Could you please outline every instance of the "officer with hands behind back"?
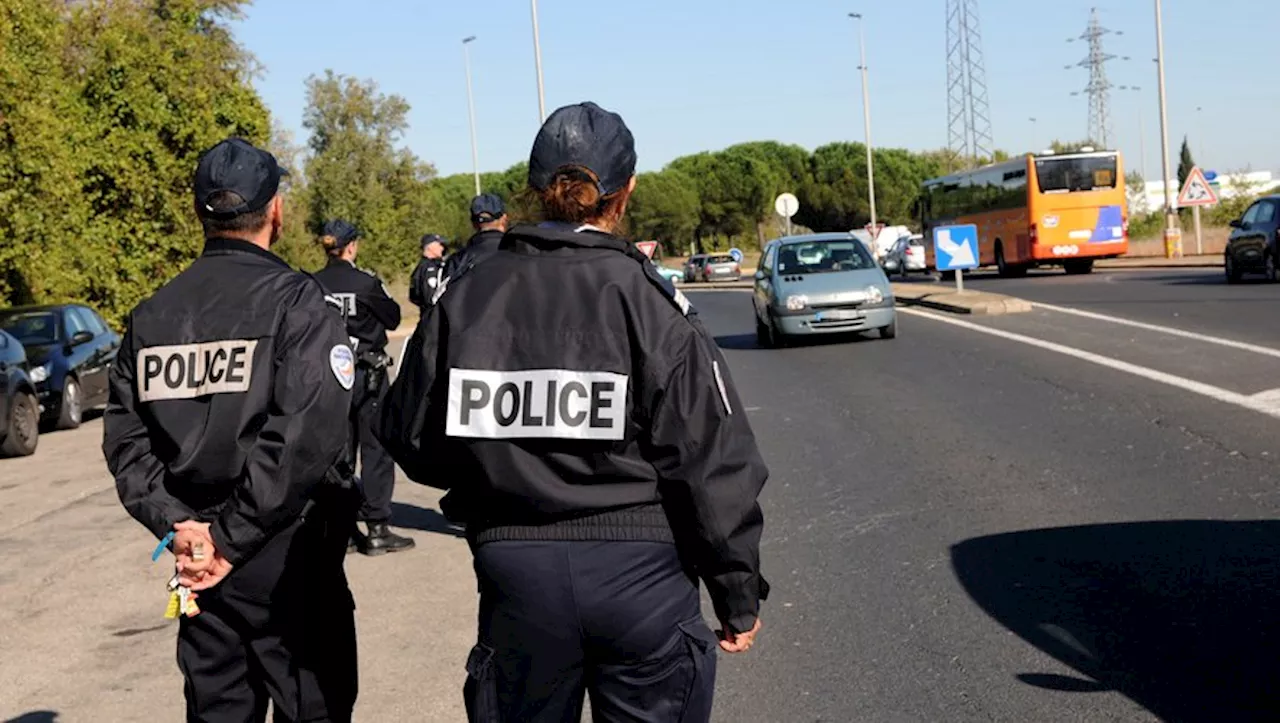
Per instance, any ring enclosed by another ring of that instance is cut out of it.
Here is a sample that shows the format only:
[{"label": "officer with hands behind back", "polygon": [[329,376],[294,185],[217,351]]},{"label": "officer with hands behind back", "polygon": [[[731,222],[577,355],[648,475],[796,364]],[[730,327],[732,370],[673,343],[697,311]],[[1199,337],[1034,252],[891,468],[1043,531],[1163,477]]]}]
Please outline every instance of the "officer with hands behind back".
[{"label": "officer with hands behind back", "polygon": [[365,498],[358,518],[367,524],[367,534],[353,533],[353,543],[365,555],[378,555],[414,548],[414,540],[394,533],[389,528],[395,474],[394,463],[372,432],[388,385],[388,372],[392,362],[386,351],[388,331],[397,328],[401,319],[400,307],[374,273],[358,268],[355,264],[360,245],[360,234],[355,226],[345,220],[331,220],[324,225],[319,241],[328,256],[328,264],[314,275],[344,316],[356,357],[356,379],[351,417],[354,428],[348,458],[353,468],[357,450],[360,456],[360,478]]},{"label": "officer with hands behind back", "polygon": [[282,231],[282,203],[278,193],[282,172],[273,156],[240,139],[229,139],[203,154],[195,174],[195,209],[207,237],[201,257],[131,312],[117,365],[111,370],[103,449],[124,507],[157,537],[172,542],[181,588],[197,592],[199,613],[180,619],[177,660],[185,678],[187,721],[264,721],[270,701],[278,721],[350,721],[357,692],[356,645],[352,599],[342,565],[357,506],[354,490],[327,476],[348,437],[346,421],[355,377],[354,357],[339,319],[326,304],[320,284],[292,269],[269,250]]},{"label": "officer with hands behind back", "polygon": [[[412,480],[450,490],[441,505],[452,520],[465,523],[481,591],[478,640],[467,663],[466,703],[471,721],[578,720],[589,687],[594,721],[709,721],[711,713],[717,647],[733,654],[750,648],[760,628],[759,609],[769,589],[760,572],[761,510],[756,499],[768,475],[724,358],[682,294],[663,281],[632,243],[615,235],[636,182],[634,139],[620,117],[589,103],[560,109],[545,122],[532,148],[528,184],[541,205],[545,223],[511,229],[494,255],[451,276],[418,327],[384,409],[380,433],[392,454]],[[700,615],[698,578],[706,584],[723,629],[718,641]]]},{"label": "officer with hands behind back", "polygon": [[410,284],[410,301],[424,311],[434,294],[446,263],[445,255],[446,239],[438,234],[427,234],[421,238],[422,256],[411,275]]}]

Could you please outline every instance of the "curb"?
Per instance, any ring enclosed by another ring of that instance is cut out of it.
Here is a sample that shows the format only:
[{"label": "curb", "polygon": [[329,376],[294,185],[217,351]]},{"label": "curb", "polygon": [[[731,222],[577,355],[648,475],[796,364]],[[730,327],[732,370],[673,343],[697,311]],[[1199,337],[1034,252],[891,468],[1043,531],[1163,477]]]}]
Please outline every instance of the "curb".
[{"label": "curb", "polygon": [[956,314],[981,315],[1001,315],[1030,312],[1033,308],[1031,302],[1018,298],[985,292],[967,292],[959,293],[952,291],[939,292],[917,288],[905,288],[897,283],[893,287],[896,305],[905,307],[918,306]]}]

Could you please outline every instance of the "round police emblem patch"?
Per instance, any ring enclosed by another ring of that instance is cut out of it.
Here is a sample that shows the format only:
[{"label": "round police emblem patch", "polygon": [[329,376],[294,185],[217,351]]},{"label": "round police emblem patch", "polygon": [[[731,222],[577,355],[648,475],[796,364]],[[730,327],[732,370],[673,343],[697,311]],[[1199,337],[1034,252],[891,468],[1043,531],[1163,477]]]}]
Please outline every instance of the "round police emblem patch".
[{"label": "round police emblem patch", "polygon": [[329,361],[333,372],[341,386],[348,391],[353,388],[355,379],[355,363],[354,354],[350,348],[344,345],[337,345],[331,349]]}]

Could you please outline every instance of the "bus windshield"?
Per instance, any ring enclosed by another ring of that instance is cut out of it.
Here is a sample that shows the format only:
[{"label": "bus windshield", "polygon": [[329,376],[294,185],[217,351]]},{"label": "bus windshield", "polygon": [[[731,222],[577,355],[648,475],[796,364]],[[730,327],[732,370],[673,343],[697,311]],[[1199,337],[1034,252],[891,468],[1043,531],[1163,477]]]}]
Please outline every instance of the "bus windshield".
[{"label": "bus windshield", "polygon": [[1113,155],[1101,156],[1036,159],[1035,164],[1041,193],[1070,193],[1114,189],[1117,183],[1117,157]]}]

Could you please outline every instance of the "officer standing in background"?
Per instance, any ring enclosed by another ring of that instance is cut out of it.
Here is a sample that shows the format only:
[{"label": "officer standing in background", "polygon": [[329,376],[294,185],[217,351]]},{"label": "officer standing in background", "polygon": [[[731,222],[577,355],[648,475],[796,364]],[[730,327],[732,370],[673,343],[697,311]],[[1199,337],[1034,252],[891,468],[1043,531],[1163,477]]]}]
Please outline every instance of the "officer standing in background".
[{"label": "officer standing in background", "polygon": [[394,463],[372,431],[378,417],[388,385],[388,372],[392,362],[386,351],[388,330],[397,329],[401,319],[401,309],[375,274],[355,266],[361,237],[355,226],[345,220],[331,220],[325,224],[319,242],[328,256],[328,264],[314,275],[342,311],[355,352],[356,372],[353,403],[350,412],[354,432],[349,449],[349,460],[353,467],[358,450],[360,458],[360,477],[365,497],[358,519],[367,524],[367,535],[355,530],[353,540],[355,547],[364,554],[372,556],[414,548],[414,540],[392,532],[389,527],[395,475]]},{"label": "officer standing in background", "polygon": [[500,243],[509,225],[504,203],[501,198],[493,194],[482,194],[473,199],[470,210],[472,225],[476,232],[468,241],[463,249],[449,258],[444,270],[444,277],[452,276],[465,265],[481,262],[497,252]]},{"label": "officer standing in background", "polygon": [[764,519],[756,499],[768,475],[723,356],[683,295],[662,280],[632,243],[615,235],[636,182],[634,139],[620,117],[590,103],[560,109],[546,121],[532,148],[528,183],[542,205],[544,224],[513,228],[484,264],[465,266],[450,278],[419,326],[385,406],[380,432],[394,457],[413,480],[449,490],[441,506],[452,521],[465,523],[481,591],[478,641],[469,658],[465,697],[471,721],[578,720],[589,688],[595,721],[707,721],[711,716],[717,641],[700,614],[698,578],[706,584],[722,629],[718,647],[735,654],[750,648],[760,628],[759,608],[769,589],[760,572],[759,545]]},{"label": "officer standing in background", "polygon": [[433,296],[440,280],[446,262],[445,258],[446,240],[438,234],[428,234],[421,237],[422,257],[412,273],[410,281],[410,301],[421,309],[425,309]]},{"label": "officer standing in background", "polygon": [[268,250],[280,236],[283,219],[278,188],[282,172],[273,156],[239,139],[226,140],[205,153],[195,174],[195,208],[207,236],[202,256],[130,314],[117,365],[112,368],[103,449],[124,507],[159,539],[171,539],[182,586],[198,592],[200,613],[180,620],[177,659],[185,680],[188,721],[264,721],[270,700],[278,721],[350,721],[357,692],[356,645],[352,599],[343,570],[344,551],[357,506],[354,488],[326,481],[348,435],[345,420],[355,376],[353,355],[344,332],[317,283],[294,270]]}]

